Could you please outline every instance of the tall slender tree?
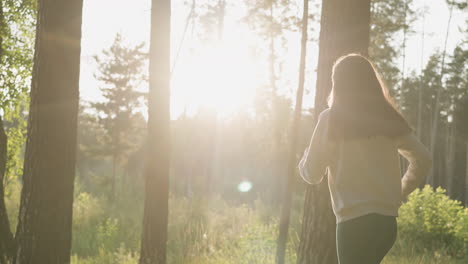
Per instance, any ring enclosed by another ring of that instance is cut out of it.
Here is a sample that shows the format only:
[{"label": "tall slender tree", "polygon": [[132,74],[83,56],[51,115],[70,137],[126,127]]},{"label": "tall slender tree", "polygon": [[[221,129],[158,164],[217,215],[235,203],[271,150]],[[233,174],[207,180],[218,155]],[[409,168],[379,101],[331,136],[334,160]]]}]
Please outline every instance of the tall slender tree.
[{"label": "tall slender tree", "polygon": [[[453,11],[456,4],[449,1],[447,3],[449,6],[449,15],[446,29],[446,33],[444,42],[444,46],[442,54],[442,59],[440,67],[439,82],[439,86],[437,92],[435,96],[435,102],[433,110],[432,129],[431,127],[429,147],[431,154],[434,160],[435,160],[436,143],[437,139],[439,125],[440,109],[440,104],[441,96],[443,89],[443,77],[445,73],[445,61],[447,50],[447,43],[450,30],[451,21],[453,16]],[[437,180],[436,177],[435,168],[433,168],[427,178],[427,183],[434,186]]]},{"label": "tall slender tree", "polygon": [[13,235],[10,229],[10,226],[4,198],[4,186],[3,181],[6,169],[7,157],[7,136],[4,129],[3,124],[2,118],[0,115],[0,235],[1,233],[0,242],[0,263],[6,263],[12,257],[13,253],[13,246],[14,244]]},{"label": "tall slender tree", "polygon": [[252,1],[244,0],[247,7],[247,14],[243,19],[249,27],[253,29],[265,43],[264,47],[262,48],[266,55],[268,63],[268,80],[263,89],[259,90],[266,101],[270,119],[266,125],[271,126],[271,135],[272,139],[271,150],[271,175],[270,177],[275,184],[272,188],[273,201],[280,201],[283,195],[277,195],[277,193],[283,194],[286,180],[285,176],[287,169],[285,163],[280,161],[285,160],[288,146],[284,143],[287,141],[286,132],[288,129],[283,128],[284,117],[289,121],[289,115],[288,111],[284,111],[285,99],[280,93],[279,89],[282,84],[279,76],[281,72],[281,68],[284,61],[277,55],[282,51],[286,52],[285,47],[286,39],[284,34],[298,28],[299,20],[295,12],[292,12],[295,3],[292,1],[270,0],[258,1]]},{"label": "tall slender tree", "polygon": [[[331,72],[334,61],[339,57],[351,52],[358,52],[364,55],[368,54],[370,14],[370,0],[357,1],[335,0],[330,0],[322,2],[321,29],[319,39],[319,55],[314,114],[316,120],[319,114],[326,106],[326,99],[331,87]],[[298,263],[323,263],[332,264],[337,262],[335,239],[335,218],[331,209],[330,197],[326,179],[319,184],[308,187],[306,193],[298,257]]]},{"label": "tall slender tree", "polygon": [[[12,250],[12,246],[14,242],[12,233],[10,227],[9,220],[5,204],[4,195],[4,177],[6,169],[7,159],[7,136],[5,132],[2,117],[0,114],[0,235],[1,233],[0,242],[0,263],[6,263],[11,258],[13,254]],[[3,36],[5,35],[6,27],[3,10],[3,1],[0,1],[0,62],[3,55]]]},{"label": "tall slender tree", "polygon": [[[0,111],[0,225],[0,263],[8,263],[14,255],[14,236],[10,229],[10,222],[5,203],[5,196],[8,192],[7,187],[21,172],[22,162],[21,151],[25,136],[26,124],[22,116],[25,98],[30,84],[27,80],[31,74],[32,64],[32,58],[31,49],[34,39],[32,35],[35,21],[35,0],[23,0],[19,3],[15,0],[1,0],[0,5]],[[15,122],[15,126],[10,125]]]},{"label": "tall slender tree", "polygon": [[151,26],[149,74],[148,135],[147,151],[145,174],[145,198],[143,228],[141,248],[140,264],[159,264],[166,263],[167,226],[168,222],[168,200],[169,184],[170,156],[170,24],[171,0],[152,0]]},{"label": "tall slender tree", "polygon": [[73,187],[75,172],[75,162],[77,123],[79,92],[80,50],[82,11],[82,0],[55,1],[49,0],[39,0],[34,61],[31,91],[31,97],[22,191],[19,218],[16,237],[17,245],[17,251],[14,262],[18,264],[27,263],[40,263],[61,264],[70,262]]},{"label": "tall slender tree", "polygon": [[279,234],[277,244],[276,260],[278,264],[283,264],[285,260],[285,256],[288,233],[289,226],[292,197],[296,173],[296,165],[297,161],[296,154],[298,135],[302,110],[302,104],[304,89],[306,58],[308,24],[309,16],[308,12],[309,10],[309,0],[304,0],[303,9],[301,43],[301,50],[299,66],[299,74],[298,89],[297,91],[294,116],[291,127],[291,133],[290,150],[289,154],[286,186],[281,208],[281,212],[279,230]]}]

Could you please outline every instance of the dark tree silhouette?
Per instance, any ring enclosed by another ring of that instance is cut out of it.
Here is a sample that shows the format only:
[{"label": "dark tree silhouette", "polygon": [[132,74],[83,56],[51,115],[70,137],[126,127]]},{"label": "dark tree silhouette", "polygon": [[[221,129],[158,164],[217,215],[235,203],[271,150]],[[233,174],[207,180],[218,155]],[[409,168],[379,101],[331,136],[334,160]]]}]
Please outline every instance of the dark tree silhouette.
[{"label": "dark tree silhouette", "polygon": [[[2,118],[0,115],[0,235],[0,263],[8,263],[9,259],[11,259],[14,253],[14,244],[13,235],[10,229],[10,225],[5,203],[4,194],[4,177],[6,169],[7,157],[7,136],[5,132]],[[1,46],[1,40],[0,43]]]},{"label": "dark tree silhouette", "polygon": [[[13,249],[14,244],[13,235],[10,228],[9,220],[5,204],[4,189],[4,176],[6,171],[7,161],[7,136],[5,132],[3,123],[2,116],[0,116],[0,263],[6,263],[12,257],[14,248]],[[6,27],[6,23],[4,18],[3,7],[3,1],[0,1],[0,61],[3,55],[3,38],[5,31]]]},{"label": "dark tree silhouette", "polygon": [[290,150],[289,154],[286,186],[283,201],[281,208],[281,212],[279,230],[279,234],[277,244],[276,260],[278,264],[283,264],[285,260],[285,255],[288,233],[290,218],[291,206],[293,189],[297,171],[296,172],[297,161],[296,154],[298,135],[301,117],[304,88],[306,59],[307,37],[309,14],[308,15],[309,7],[309,0],[304,0],[302,24],[301,49],[299,68],[299,76],[298,87],[295,106],[294,117],[291,127],[291,133]]},{"label": "dark tree silhouette", "polygon": [[[326,98],[331,88],[331,72],[334,61],[339,57],[351,52],[358,52],[367,56],[369,41],[370,7],[370,0],[357,1],[335,0],[330,0],[322,2],[321,29],[319,39],[319,55],[314,115],[316,120],[320,112],[326,108]],[[332,264],[337,262],[335,239],[336,230],[335,217],[332,211],[327,181],[324,179],[321,183],[307,188],[305,201],[301,235],[298,256],[298,263],[323,263]]]},{"label": "dark tree silhouette", "polygon": [[156,264],[166,263],[167,226],[168,222],[168,200],[170,157],[170,22],[171,0],[153,0],[152,5],[149,74],[148,123],[148,136],[145,175],[145,199],[140,264]]},{"label": "dark tree silhouette", "polygon": [[36,263],[61,264],[70,262],[73,191],[73,186],[75,173],[76,139],[79,90],[80,50],[82,10],[82,0],[53,1],[49,0],[39,0],[38,5],[38,16],[31,93],[31,98],[26,148],[22,191],[19,218],[16,237],[17,245],[17,251],[14,262],[18,264],[27,263]]}]

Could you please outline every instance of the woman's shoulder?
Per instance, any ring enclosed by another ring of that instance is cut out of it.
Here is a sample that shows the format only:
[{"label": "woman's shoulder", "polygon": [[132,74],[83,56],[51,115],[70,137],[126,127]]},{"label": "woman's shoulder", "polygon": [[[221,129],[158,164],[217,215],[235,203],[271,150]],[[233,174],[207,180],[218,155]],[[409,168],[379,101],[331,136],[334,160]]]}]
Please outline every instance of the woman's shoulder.
[{"label": "woman's shoulder", "polygon": [[325,109],[321,112],[320,113],[318,118],[320,119],[318,120],[325,120],[329,118],[330,112],[330,108],[327,108]]}]

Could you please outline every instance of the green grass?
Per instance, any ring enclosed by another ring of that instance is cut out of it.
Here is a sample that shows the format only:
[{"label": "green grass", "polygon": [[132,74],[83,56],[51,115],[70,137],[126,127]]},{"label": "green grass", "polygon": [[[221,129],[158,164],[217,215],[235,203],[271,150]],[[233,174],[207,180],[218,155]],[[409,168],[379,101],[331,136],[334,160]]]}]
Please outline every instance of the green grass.
[{"label": "green grass", "polygon": [[[220,199],[213,199],[208,202],[201,200],[192,200],[172,197],[170,203],[172,208],[169,223],[168,264],[274,264],[277,232],[277,219],[271,216],[273,211],[258,200],[253,207],[242,205],[231,205]],[[456,259],[445,254],[443,250],[437,251],[421,251],[421,246],[417,247],[410,241],[404,240],[399,233],[396,243],[382,264],[460,264],[468,263],[468,258]],[[74,256],[71,264],[136,264],[138,260],[138,248],[130,249],[121,243],[119,247],[100,248],[94,256],[82,257]],[[286,263],[296,264],[296,249],[298,245],[299,214],[295,214],[292,220]],[[114,241],[119,238],[113,233],[118,231],[119,227],[112,228],[99,228],[103,234],[101,240],[102,245],[117,245],[123,241]],[[112,240],[111,242],[106,242],[106,238]],[[122,226],[130,227],[122,222]],[[136,233],[140,227],[135,227]],[[111,233],[106,235],[106,231]]]},{"label": "green grass", "polygon": [[[170,197],[169,234],[167,253],[168,264],[274,264],[278,223],[275,209],[259,200],[249,206],[229,203],[220,198],[213,197],[209,199],[189,199],[181,197]],[[104,197],[95,196],[89,193],[81,192],[75,198],[74,206],[72,264],[137,264],[138,260],[141,229],[142,202],[133,196],[123,196],[111,205]],[[413,194],[413,202],[402,208],[399,220],[399,233],[396,243],[382,263],[387,264],[468,264],[468,256],[464,256],[468,242],[465,237],[465,246],[459,244],[459,237],[467,232],[466,208],[446,220],[431,215],[447,217],[445,211],[452,212],[457,205],[446,200],[442,193],[434,193],[427,190]],[[296,250],[298,246],[301,214],[300,204],[292,211],[290,234],[286,257],[286,263],[296,264]],[[14,191],[7,198],[7,206],[10,213],[15,217],[19,200],[19,192]],[[459,227],[454,228],[453,221],[461,217],[466,220],[459,222]],[[430,233],[435,231],[441,234],[442,240]],[[458,258],[452,257],[450,252],[457,252]],[[414,222],[412,215],[418,215],[418,221]]]},{"label": "green grass", "polygon": [[466,264],[468,260],[464,259],[454,259],[450,257],[446,256],[443,256],[435,257],[431,254],[423,255],[425,254],[421,255],[407,256],[387,256],[382,262],[382,264]]}]

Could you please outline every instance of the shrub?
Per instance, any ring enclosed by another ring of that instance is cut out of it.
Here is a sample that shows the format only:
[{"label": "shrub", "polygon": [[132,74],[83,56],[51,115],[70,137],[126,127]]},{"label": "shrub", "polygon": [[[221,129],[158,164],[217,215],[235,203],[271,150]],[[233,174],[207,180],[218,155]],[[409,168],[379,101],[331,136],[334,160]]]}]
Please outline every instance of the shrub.
[{"label": "shrub", "polygon": [[96,256],[85,258],[78,257],[76,254],[71,257],[71,263],[74,264],[138,264],[138,259],[136,255],[125,251],[127,250],[121,247],[115,252],[106,251],[100,247]]},{"label": "shrub", "polygon": [[99,247],[99,243],[97,240],[97,229],[101,224],[102,220],[104,217],[102,207],[99,200],[95,198],[88,193],[82,192],[75,198],[73,208],[73,225],[72,248],[72,252],[81,256],[85,256],[96,255]]},{"label": "shrub", "polygon": [[409,197],[408,202],[401,206],[398,219],[399,227],[399,240],[404,241],[409,246],[420,252],[431,252],[436,256],[445,254],[460,258],[466,258],[468,251],[468,209],[463,207],[459,201],[452,200],[445,194],[445,190],[439,187],[434,191],[428,184],[421,190],[415,190]]}]

